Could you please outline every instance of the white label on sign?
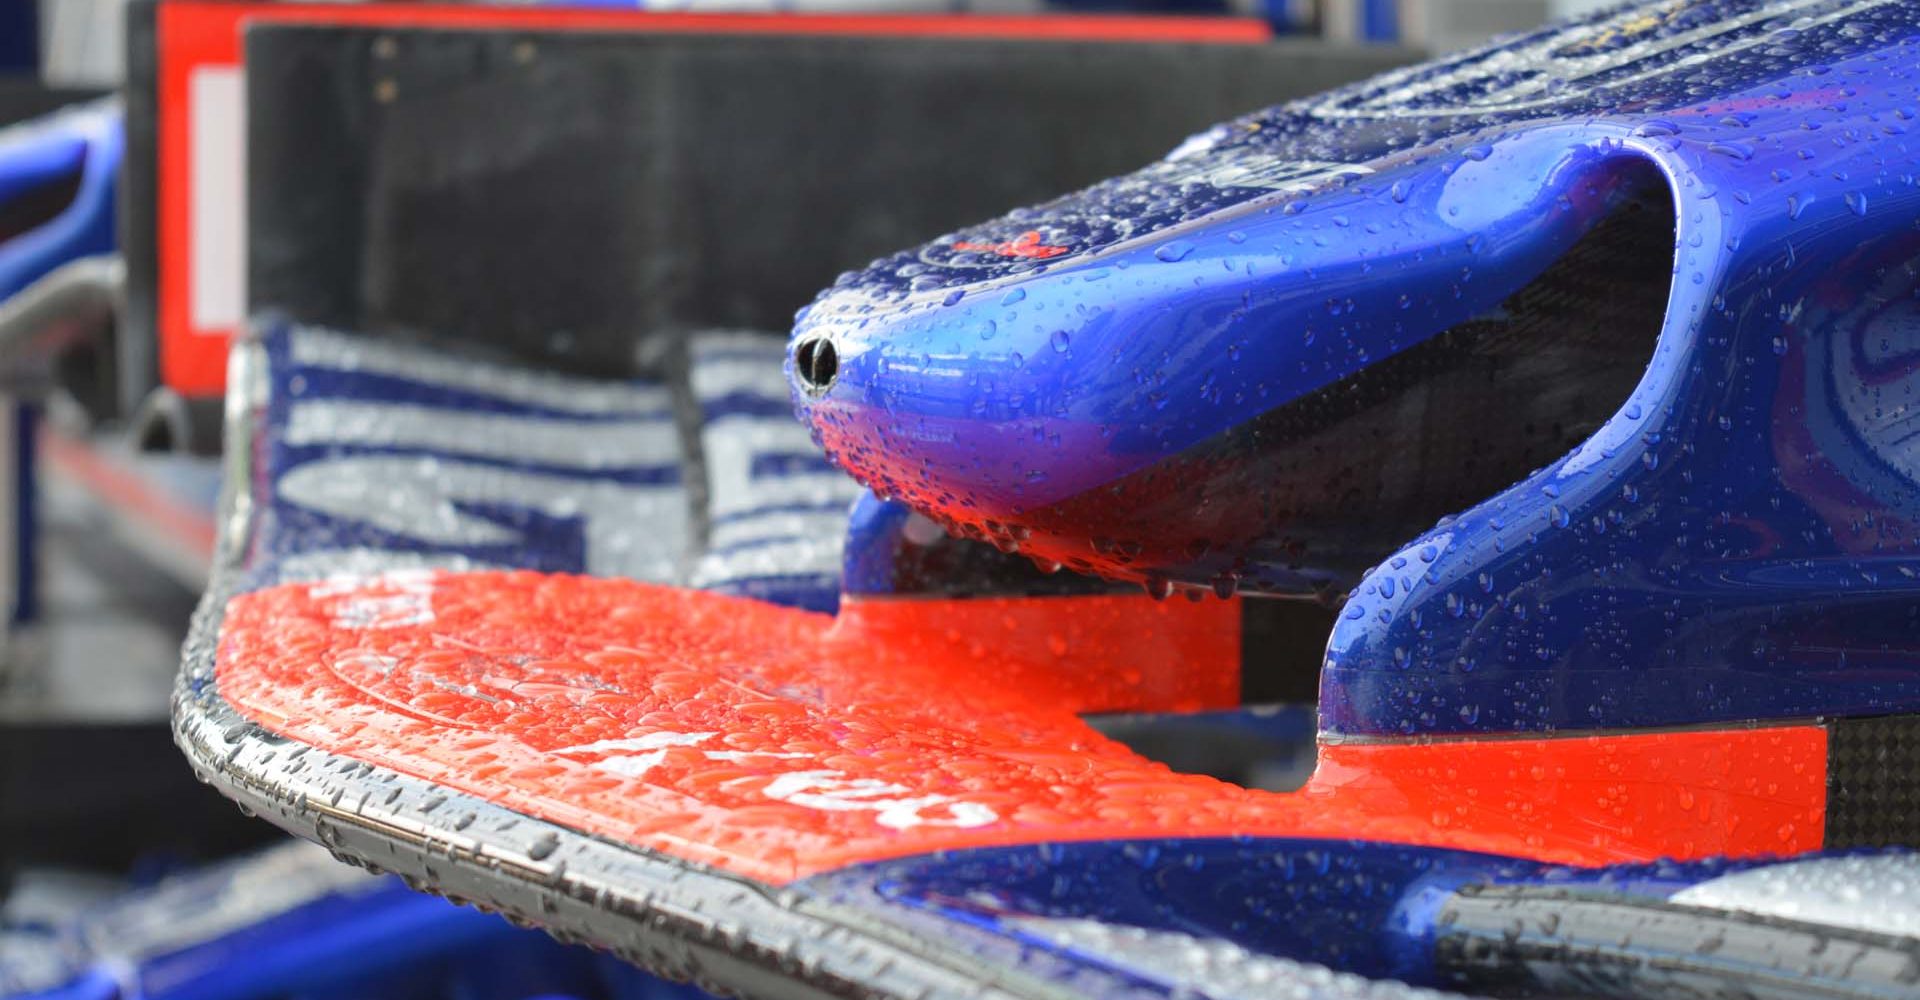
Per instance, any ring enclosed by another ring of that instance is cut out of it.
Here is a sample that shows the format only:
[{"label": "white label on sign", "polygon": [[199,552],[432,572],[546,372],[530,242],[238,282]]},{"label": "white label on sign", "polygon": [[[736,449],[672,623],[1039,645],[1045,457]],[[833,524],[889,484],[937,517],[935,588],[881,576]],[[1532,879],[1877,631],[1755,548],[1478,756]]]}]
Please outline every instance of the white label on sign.
[{"label": "white label on sign", "polygon": [[190,326],[196,334],[225,335],[244,321],[246,309],[246,230],[245,91],[243,71],[236,66],[210,66],[194,69],[189,80],[190,122],[189,172],[190,176],[189,226]]}]

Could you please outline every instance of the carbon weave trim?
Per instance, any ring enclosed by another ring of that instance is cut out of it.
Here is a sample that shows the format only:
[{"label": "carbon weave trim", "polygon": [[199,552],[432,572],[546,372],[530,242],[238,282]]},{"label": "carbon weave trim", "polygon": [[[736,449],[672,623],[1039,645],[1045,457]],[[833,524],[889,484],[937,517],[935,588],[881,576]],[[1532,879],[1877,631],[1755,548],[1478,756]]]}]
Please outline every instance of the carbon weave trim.
[{"label": "carbon weave trim", "polygon": [[1828,725],[1828,799],[1825,844],[1829,849],[1920,845],[1920,717],[1911,715],[1864,719],[1836,720]]}]

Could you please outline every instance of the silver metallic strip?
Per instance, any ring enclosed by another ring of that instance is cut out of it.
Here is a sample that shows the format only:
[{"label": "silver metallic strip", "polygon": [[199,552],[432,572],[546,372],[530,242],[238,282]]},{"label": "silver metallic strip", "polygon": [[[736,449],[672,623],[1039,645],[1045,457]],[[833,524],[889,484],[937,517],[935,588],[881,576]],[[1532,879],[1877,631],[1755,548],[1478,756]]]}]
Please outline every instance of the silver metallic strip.
[{"label": "silver metallic strip", "polygon": [[427,553],[365,548],[343,548],[310,551],[282,557],[275,562],[275,583],[306,582],[340,577],[366,579],[393,573],[432,570],[463,572],[494,570],[511,568],[453,553]]},{"label": "silver metallic strip", "polygon": [[767,507],[804,503],[821,505],[842,500],[850,504],[861,488],[847,475],[826,465],[823,457],[818,472],[779,476],[754,476],[753,463],[757,456],[776,454],[818,455],[819,450],[804,427],[793,421],[743,417],[723,417],[702,430],[713,516],[719,518]]},{"label": "silver metallic strip", "polygon": [[804,513],[775,511],[748,515],[720,524],[713,530],[709,545],[711,550],[723,550],[742,545],[777,540],[830,541],[835,552],[835,565],[847,527],[845,503],[823,511]]},{"label": "silver metallic strip", "polygon": [[1745,870],[1699,883],[1670,897],[1672,903],[1743,912],[1839,928],[1906,937],[1920,937],[1920,854],[1883,854],[1870,856],[1818,858],[1783,862]]},{"label": "silver metallic strip", "polygon": [[837,539],[820,541],[785,541],[732,552],[710,553],[699,559],[689,585],[698,588],[711,588],[753,580],[808,576],[836,576],[841,569],[841,542]]},{"label": "silver metallic strip", "polygon": [[345,334],[318,328],[301,328],[292,336],[292,359],[302,366],[394,376],[492,396],[507,401],[569,412],[602,415],[609,413],[664,413],[670,410],[670,393],[662,386],[577,378],[529,369],[525,371],[435,355],[420,347]]},{"label": "silver metallic strip", "polygon": [[680,464],[681,454],[676,430],[670,414],[660,413],[657,419],[574,421],[455,410],[404,403],[384,403],[355,400],[324,399],[298,402],[292,407],[283,438],[290,445],[357,445],[397,448],[416,448],[441,453],[583,469],[674,468]]},{"label": "silver metallic strip", "polygon": [[654,581],[671,581],[690,541],[685,525],[688,512],[683,489],[679,485],[645,486],[569,478],[423,456],[353,455],[309,461],[280,476],[274,487],[282,501],[430,543],[466,547],[516,543],[521,536],[510,527],[466,512],[458,503],[509,503],[537,509],[555,517],[580,517],[587,536],[588,569],[593,573]]},{"label": "silver metallic strip", "polygon": [[1032,936],[1056,946],[1092,955],[1151,979],[1180,984],[1193,993],[1218,1000],[1258,1000],[1293,995],[1305,985],[1321,998],[1420,1000],[1459,1000],[1459,996],[1338,972],[1324,966],[1255,953],[1234,944],[1175,931],[1122,926],[1083,919],[1049,919],[1034,917],[1007,921]]}]

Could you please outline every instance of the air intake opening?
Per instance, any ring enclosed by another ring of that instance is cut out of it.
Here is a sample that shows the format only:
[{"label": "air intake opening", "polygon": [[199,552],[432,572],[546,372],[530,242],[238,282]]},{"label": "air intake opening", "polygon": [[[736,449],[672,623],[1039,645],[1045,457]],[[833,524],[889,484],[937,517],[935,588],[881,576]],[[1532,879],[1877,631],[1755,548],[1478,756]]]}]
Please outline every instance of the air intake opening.
[{"label": "air intake opening", "polygon": [[[1154,471],[1161,476],[1205,470],[1207,495],[1246,498],[1227,507],[1247,523],[1226,526],[1256,540],[1239,553],[1242,614],[1242,711],[1217,717],[1161,715],[1088,720],[1108,735],[1174,768],[1275,790],[1276,776],[1305,776],[1297,761],[1311,759],[1314,728],[1271,723],[1290,714],[1312,716],[1323,652],[1347,587],[1440,519],[1486,500],[1578,447],[1621,408],[1646,371],[1662,328],[1674,270],[1675,210],[1669,188],[1651,164],[1635,163],[1624,178],[1627,195],[1565,254],[1487,314],[1437,334],[1354,375],[1266,414]],[[1175,511],[1141,506],[1140,523],[1180,524]],[[1315,594],[1302,580],[1338,581]],[[1218,517],[1203,530],[1227,535]]]},{"label": "air intake opening", "polygon": [[794,361],[797,374],[804,387],[811,392],[823,392],[829,387],[837,375],[837,350],[830,339],[823,337],[814,337],[803,341],[795,347]]},{"label": "air intake opening", "polygon": [[36,185],[11,198],[0,201],[0,244],[35,229],[54,219],[73,204],[78,195],[84,174],[84,159],[82,164],[56,178]]}]

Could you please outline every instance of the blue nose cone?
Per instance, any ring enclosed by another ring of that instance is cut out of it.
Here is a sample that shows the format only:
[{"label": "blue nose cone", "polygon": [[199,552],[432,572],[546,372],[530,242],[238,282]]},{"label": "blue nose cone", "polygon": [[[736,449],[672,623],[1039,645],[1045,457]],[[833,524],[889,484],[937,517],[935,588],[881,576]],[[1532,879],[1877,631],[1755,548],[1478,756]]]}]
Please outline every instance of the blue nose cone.
[{"label": "blue nose cone", "polygon": [[1797,0],[1761,3],[1640,3],[1225,125],[1142,171],[895,256],[846,277],[805,311],[795,332],[794,399],[835,460],[868,484],[967,534],[1055,565],[1149,585],[1320,597],[1343,604],[1322,675],[1322,721],[1329,734],[1388,735],[1656,726],[1911,711],[1920,707],[1920,463],[1910,422],[1920,410],[1920,188],[1914,139],[1920,13],[1904,2]]},{"label": "blue nose cone", "polygon": [[[1513,297],[1613,217],[1633,213],[1633,259],[1594,276],[1628,278],[1658,296],[1631,363],[1642,366],[1671,274],[1672,219],[1663,180],[1635,148],[1630,127],[1544,128],[1402,154],[1373,150],[1350,165],[1266,163],[1264,146],[1211,150],[1205,137],[1176,159],[1062,201],[954,235],[851,279],[810,307],[795,336],[792,369],[798,406],[835,458],[880,493],[901,498],[961,532],[1020,547],[1038,560],[1111,576],[1213,585],[1226,574],[1257,576],[1264,587],[1313,591],[1351,581],[1372,559],[1345,538],[1355,520],[1387,520],[1395,542],[1558,454],[1541,449],[1470,490],[1428,490],[1454,507],[1415,503],[1387,469],[1382,407],[1406,407],[1420,371],[1469,363],[1477,348],[1439,336],[1500,312]],[[1162,201],[1209,178],[1243,185],[1205,200]],[[1284,470],[1265,460],[1282,439],[1301,443]],[[1617,405],[1637,378],[1637,368],[1608,402]],[[1400,356],[1384,376],[1367,372]]]}]

